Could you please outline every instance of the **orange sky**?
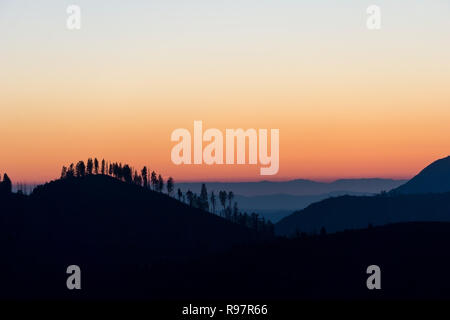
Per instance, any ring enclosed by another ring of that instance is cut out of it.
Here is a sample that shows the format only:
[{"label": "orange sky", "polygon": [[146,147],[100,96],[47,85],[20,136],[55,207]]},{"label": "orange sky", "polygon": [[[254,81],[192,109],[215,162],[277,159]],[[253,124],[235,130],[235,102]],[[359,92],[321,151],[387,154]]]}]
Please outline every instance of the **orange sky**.
[{"label": "orange sky", "polygon": [[[403,11],[386,3],[386,19],[382,30],[374,32],[364,29],[364,5],[356,5],[350,9],[328,8],[326,21],[311,20],[308,16],[320,17],[320,7],[297,8],[302,18],[298,22],[287,4],[275,11],[273,19],[267,21],[244,10],[238,14],[219,11],[215,15],[180,11],[161,21],[133,19],[133,14],[142,15],[138,7],[110,11],[110,16],[99,16],[101,11],[84,2],[88,15],[80,31],[65,30],[65,14],[49,6],[40,9],[41,18],[33,7],[11,5],[0,9],[0,37],[2,41],[0,53],[0,172],[8,172],[14,181],[43,181],[58,177],[62,165],[95,156],[115,161],[127,162],[137,167],[146,166],[178,180],[247,180],[305,178],[325,180],[344,177],[380,177],[409,178],[432,161],[450,154],[450,41],[449,5],[438,1],[428,8],[409,6]],[[193,132],[193,120],[202,120],[204,129],[251,128],[280,129],[280,170],[276,176],[260,176],[258,166],[175,166],[170,161],[171,132],[178,128],[186,128]],[[423,23],[416,25],[413,19],[419,15]]]}]

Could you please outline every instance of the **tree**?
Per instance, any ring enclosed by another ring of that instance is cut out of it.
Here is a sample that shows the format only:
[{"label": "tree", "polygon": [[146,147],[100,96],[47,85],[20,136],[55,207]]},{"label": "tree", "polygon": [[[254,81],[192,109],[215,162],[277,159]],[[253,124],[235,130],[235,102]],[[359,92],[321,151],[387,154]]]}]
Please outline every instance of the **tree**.
[{"label": "tree", "polygon": [[101,163],[101,174],[104,175],[105,173],[105,160],[103,159]]},{"label": "tree", "polygon": [[[117,164],[116,163],[117,171],[117,178],[121,180],[124,179],[124,171],[121,163]],[[131,170],[130,168],[130,172],[131,174]]]},{"label": "tree", "polygon": [[162,174],[159,174],[158,179],[158,191],[161,193],[164,189],[164,181],[161,175]]},{"label": "tree", "polygon": [[168,195],[171,196],[174,189],[174,179],[172,177],[169,177],[168,181],[167,179],[167,186],[166,184]]},{"label": "tree", "polygon": [[220,191],[219,194],[219,198],[220,202],[223,207],[223,211],[225,215],[226,202],[227,198],[227,192],[225,191]]},{"label": "tree", "polygon": [[151,182],[152,188],[155,192],[157,189],[158,183],[158,179],[155,171],[152,171],[151,176]]},{"label": "tree", "polygon": [[84,163],[84,161],[79,161],[76,166],[76,176],[79,177],[84,177],[86,173],[86,167]]},{"label": "tree", "polygon": [[110,162],[109,166],[109,170],[108,171],[110,176],[114,175],[113,174],[113,166]]},{"label": "tree", "polygon": [[67,170],[66,166],[63,166],[61,172],[61,179],[65,179],[66,178]]},{"label": "tree", "polygon": [[201,191],[199,199],[199,208],[203,210],[208,211],[209,206],[208,201],[208,195],[206,186],[203,182],[201,189]]},{"label": "tree", "polygon": [[94,161],[94,170],[95,174],[98,174],[99,170],[99,162],[97,158],[95,158]]},{"label": "tree", "polygon": [[10,179],[6,173],[5,172],[3,176],[3,180],[0,184],[0,194],[10,194],[12,191],[12,183]]},{"label": "tree", "polygon": [[74,165],[72,162],[67,170],[66,174],[66,178],[73,178],[75,175],[74,169]]},{"label": "tree", "polygon": [[214,191],[212,191],[210,197],[211,206],[213,211],[214,214],[216,211],[216,197],[214,193]]},{"label": "tree", "polygon": [[320,234],[321,236],[325,236],[327,234],[326,230],[324,226],[322,226],[320,230]]},{"label": "tree", "polygon": [[180,202],[181,200],[183,195],[181,190],[179,187],[177,191],[178,199]]},{"label": "tree", "polygon": [[132,182],[132,171],[129,165],[127,164],[125,164],[122,169],[121,172],[122,172],[122,176],[125,182],[130,183]]},{"label": "tree", "polygon": [[232,205],[232,201],[234,197],[234,195],[232,191],[231,190],[228,194],[229,205],[230,209]]},{"label": "tree", "polygon": [[192,191],[190,190],[189,189],[186,193],[186,196],[188,200],[189,206],[193,207],[191,206],[193,206],[194,195]]},{"label": "tree", "polygon": [[143,182],[143,187],[146,188],[148,187],[148,171],[146,166],[145,165],[141,171],[141,174]]},{"label": "tree", "polygon": [[91,175],[93,171],[93,162],[92,158],[89,158],[87,162],[86,169],[88,175]]},{"label": "tree", "polygon": [[142,184],[142,178],[135,169],[133,180],[134,184],[141,186]]}]

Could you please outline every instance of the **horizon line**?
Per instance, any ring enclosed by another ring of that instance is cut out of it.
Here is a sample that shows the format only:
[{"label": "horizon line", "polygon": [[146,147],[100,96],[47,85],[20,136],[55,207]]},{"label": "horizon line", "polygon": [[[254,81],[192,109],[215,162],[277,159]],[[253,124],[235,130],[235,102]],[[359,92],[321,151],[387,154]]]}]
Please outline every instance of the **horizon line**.
[{"label": "horizon line", "polygon": [[[384,177],[376,176],[372,177],[365,176],[361,177],[344,177],[322,178],[290,178],[270,179],[254,180],[250,179],[236,180],[218,180],[176,180],[174,177],[175,184],[202,183],[257,183],[266,182],[275,183],[292,182],[301,180],[306,181],[321,183],[332,183],[343,180],[384,180],[403,181],[407,181],[411,179],[411,177]],[[13,185],[23,184],[26,185],[38,185],[47,183],[53,181],[61,179],[59,178],[56,178],[43,181],[31,181],[27,182],[23,181],[13,181]],[[169,177],[170,175],[165,176]]]}]

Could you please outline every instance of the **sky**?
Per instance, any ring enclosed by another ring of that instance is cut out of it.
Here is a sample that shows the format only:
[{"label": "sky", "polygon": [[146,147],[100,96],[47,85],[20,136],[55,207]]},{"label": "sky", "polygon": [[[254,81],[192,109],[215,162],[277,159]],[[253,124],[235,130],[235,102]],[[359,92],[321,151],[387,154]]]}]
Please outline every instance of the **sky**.
[{"label": "sky", "polygon": [[[366,177],[410,178],[429,163],[450,154],[450,0],[352,1],[235,0],[149,1],[90,0],[53,1],[0,0],[0,173],[6,172],[14,181],[37,182],[57,178],[62,166],[90,157],[130,163],[136,167],[146,166],[178,181],[203,181],[280,180],[298,178],[325,180]],[[185,128],[192,132],[194,120],[202,120],[204,128],[216,128],[224,132],[229,128],[280,129],[280,150],[279,173],[273,176],[260,176],[260,165],[174,165],[171,161],[171,132],[178,128]],[[66,7],[72,3],[81,7],[81,30],[68,30]],[[381,8],[381,30],[368,30],[366,8],[374,3]]]}]

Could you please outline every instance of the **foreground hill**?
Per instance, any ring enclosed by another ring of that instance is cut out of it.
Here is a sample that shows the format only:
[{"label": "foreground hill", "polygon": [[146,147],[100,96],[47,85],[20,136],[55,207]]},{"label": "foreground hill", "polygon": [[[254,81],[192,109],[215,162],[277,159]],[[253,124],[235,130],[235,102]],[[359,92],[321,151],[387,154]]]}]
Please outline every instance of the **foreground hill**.
[{"label": "foreground hill", "polygon": [[[222,254],[215,259],[203,259],[196,262],[182,265],[162,265],[149,280],[153,281],[161,268],[174,275],[166,289],[159,292],[159,297],[196,298],[243,299],[262,300],[269,299],[286,300],[305,299],[402,299],[433,298],[450,299],[450,276],[448,272],[450,268],[450,223],[403,223],[327,235],[292,239],[280,239],[270,244],[240,248],[226,254]],[[374,264],[381,268],[381,290],[368,290],[366,286],[367,275],[366,271],[367,267]],[[169,291],[178,283],[176,294]]]},{"label": "foreground hill", "polygon": [[[450,298],[450,277],[448,271],[450,267],[450,223],[405,223],[337,233],[328,235],[305,237],[293,239],[275,239],[271,242],[249,245],[241,245],[228,250],[205,256],[197,256],[187,260],[171,259],[160,260],[149,263],[143,251],[137,260],[129,260],[122,251],[113,252],[114,260],[101,263],[96,256],[87,255],[80,265],[82,269],[82,290],[70,291],[65,288],[66,273],[60,270],[60,266],[54,267],[43,258],[27,261],[24,266],[17,264],[10,270],[2,269],[0,297],[52,299],[120,299],[183,300],[191,303],[199,299],[211,301],[219,300],[248,302],[253,301],[308,299],[365,299]],[[367,267],[374,264],[381,268],[381,290],[367,290]],[[20,260],[21,252],[16,252],[13,261]],[[79,259],[71,258],[72,263]]]},{"label": "foreground hill", "polygon": [[392,189],[392,193],[399,194],[408,194],[431,193],[437,193],[450,192],[450,156],[446,157],[447,158],[440,159],[434,162],[425,168],[408,182],[393,190]]},{"label": "foreground hill", "polygon": [[318,233],[323,226],[328,232],[341,231],[347,229],[357,229],[366,228],[369,224],[374,225],[380,225],[398,222],[423,221],[450,221],[450,193],[445,193],[441,194],[405,195],[351,196],[346,196],[331,198],[315,203],[302,210],[295,212],[291,215],[284,218],[275,225],[275,230],[276,234],[281,235],[292,236],[299,232]]},{"label": "foreground hill", "polygon": [[[144,266],[163,259],[190,258],[230,248],[237,244],[250,243],[260,240],[260,235],[248,229],[232,223],[212,214],[188,206],[166,195],[148,190],[138,186],[124,183],[108,176],[95,175],[54,181],[37,188],[30,196],[12,195],[1,200],[0,225],[0,250],[3,254],[0,273],[8,278],[7,283],[14,287],[18,283],[30,283],[32,288],[36,289],[46,285],[39,280],[49,273],[65,277],[65,268],[72,264],[88,266],[97,273],[99,268],[120,268],[124,265]],[[36,266],[36,272],[26,272],[30,264]],[[6,282],[2,280],[2,287],[6,288]],[[17,275],[17,278],[11,277],[11,273]]]}]

